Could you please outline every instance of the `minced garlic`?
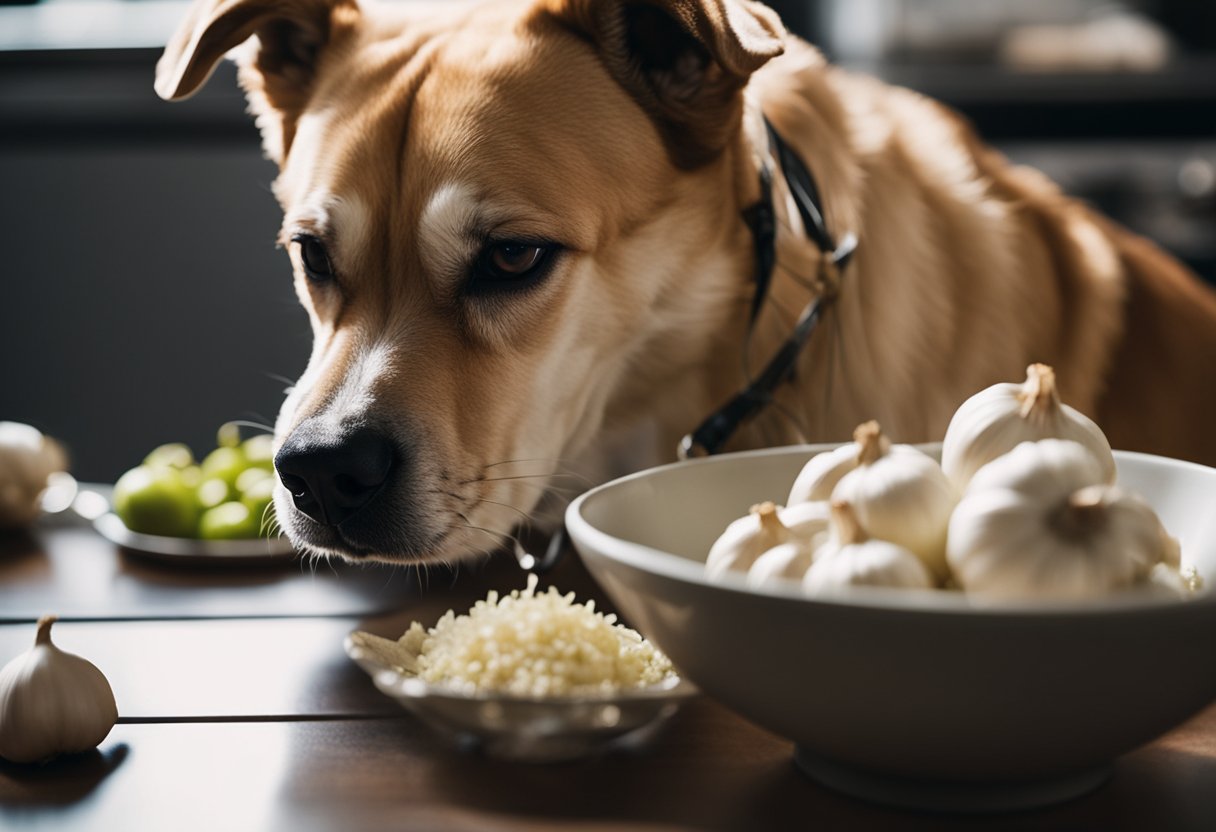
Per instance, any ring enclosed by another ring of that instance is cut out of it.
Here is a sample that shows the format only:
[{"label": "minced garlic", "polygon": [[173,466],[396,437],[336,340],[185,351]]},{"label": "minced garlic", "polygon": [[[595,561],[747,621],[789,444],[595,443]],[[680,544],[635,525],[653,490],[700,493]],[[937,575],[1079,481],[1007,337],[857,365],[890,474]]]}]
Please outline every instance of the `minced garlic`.
[{"label": "minced garlic", "polygon": [[527,588],[502,597],[493,591],[463,616],[449,610],[429,631],[415,622],[399,641],[402,648],[417,655],[416,672],[421,679],[466,693],[494,691],[519,696],[540,697],[602,694],[657,684],[675,674],[669,660],[635,631],[615,623],[616,615],[595,612],[593,600],[581,605],[574,603],[574,592],[562,595],[553,587],[538,595],[536,576],[529,576]]}]

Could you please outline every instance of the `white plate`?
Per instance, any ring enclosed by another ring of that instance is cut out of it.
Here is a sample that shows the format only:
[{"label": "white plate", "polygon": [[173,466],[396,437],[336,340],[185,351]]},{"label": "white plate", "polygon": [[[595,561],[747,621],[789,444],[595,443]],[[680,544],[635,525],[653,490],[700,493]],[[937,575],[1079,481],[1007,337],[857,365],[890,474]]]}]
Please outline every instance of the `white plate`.
[{"label": "white plate", "polygon": [[219,561],[249,561],[288,560],[295,552],[287,537],[238,540],[206,540],[144,534],[130,531],[114,513],[106,513],[94,521],[94,528],[106,539],[124,548],[170,561],[198,560]]}]

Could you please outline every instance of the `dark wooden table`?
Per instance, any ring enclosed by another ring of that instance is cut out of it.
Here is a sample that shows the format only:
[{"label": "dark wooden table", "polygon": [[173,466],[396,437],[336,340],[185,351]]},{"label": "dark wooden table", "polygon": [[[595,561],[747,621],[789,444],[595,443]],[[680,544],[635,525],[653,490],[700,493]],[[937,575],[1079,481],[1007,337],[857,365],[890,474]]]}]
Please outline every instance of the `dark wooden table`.
[{"label": "dark wooden table", "polygon": [[[488,590],[522,586],[525,578],[507,557],[452,573],[298,564],[246,572],[172,568],[123,554],[85,528],[41,528],[31,536],[0,539],[0,661],[28,648],[38,613],[60,613],[54,636],[62,648],[87,656],[107,673],[119,704],[121,720],[96,752],[31,768],[0,762],[0,829],[125,831],[176,830],[574,829],[1121,830],[1216,830],[1216,707],[1116,764],[1111,781],[1090,796],[1044,811],[984,818],[912,814],[870,806],[818,787],[793,768],[791,745],[703,697],[689,704],[646,748],[568,764],[526,765],[500,762],[461,752],[385,698],[343,655],[342,638],[355,628],[396,636],[414,619],[430,623],[449,607],[462,610]],[[572,555],[551,576],[557,586],[600,597]]]}]

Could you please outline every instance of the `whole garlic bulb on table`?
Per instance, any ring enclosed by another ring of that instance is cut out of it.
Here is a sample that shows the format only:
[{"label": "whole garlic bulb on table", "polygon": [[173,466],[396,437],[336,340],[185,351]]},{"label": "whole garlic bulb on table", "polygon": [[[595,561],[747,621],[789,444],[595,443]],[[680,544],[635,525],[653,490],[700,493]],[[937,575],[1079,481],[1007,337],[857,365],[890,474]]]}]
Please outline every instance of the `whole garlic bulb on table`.
[{"label": "whole garlic bulb on table", "polygon": [[89,751],[103,741],[118,719],[116,703],[107,679],[97,667],[82,657],[62,651],[51,642],[50,631],[55,618],[47,616],[39,620],[34,648],[10,661],[0,672],[0,757],[16,763],[39,762],[62,754]]},{"label": "whole garlic bulb on table", "polygon": [[1179,566],[1179,545],[1164,529],[1152,508],[1137,496],[1107,484],[1104,467],[1087,448],[1073,441],[1052,439],[1025,443],[978,470],[949,523],[948,562],[962,589],[994,597],[1076,599],[1098,596],[1145,581],[1157,563]]},{"label": "whole garlic bulb on table", "polygon": [[947,576],[945,556],[946,534],[951,512],[956,502],[955,491],[936,462],[924,453],[908,445],[891,445],[875,421],[860,425],[854,433],[858,449],[858,466],[839,480],[833,492],[832,501],[845,501],[851,505],[861,526],[869,536],[896,543],[914,553],[939,581]]},{"label": "whole garlic bulb on table", "polygon": [[27,424],[0,421],[0,529],[13,529],[27,527],[36,520],[41,509],[40,498],[50,475],[66,468],[66,455],[59,443]]},{"label": "whole garlic bulb on table", "polygon": [[906,549],[891,542],[869,538],[861,527],[853,507],[841,500],[831,503],[832,521],[831,538],[819,550],[803,581],[803,590],[812,595],[822,595],[841,588],[857,586],[877,586],[911,588],[928,588],[932,586],[932,578],[918,557]]},{"label": "whole garlic bulb on table", "polygon": [[1043,364],[1034,364],[1027,368],[1027,380],[1021,384],[1008,383],[996,384],[972,396],[955,413],[945,435],[942,451],[942,469],[959,491],[965,489],[973,475],[984,465],[1014,449],[1019,443],[1051,438],[1077,441],[1092,452],[1102,467],[1104,483],[1115,482],[1115,464],[1110,445],[1102,431],[1089,417],[1061,402],[1053,368]]}]

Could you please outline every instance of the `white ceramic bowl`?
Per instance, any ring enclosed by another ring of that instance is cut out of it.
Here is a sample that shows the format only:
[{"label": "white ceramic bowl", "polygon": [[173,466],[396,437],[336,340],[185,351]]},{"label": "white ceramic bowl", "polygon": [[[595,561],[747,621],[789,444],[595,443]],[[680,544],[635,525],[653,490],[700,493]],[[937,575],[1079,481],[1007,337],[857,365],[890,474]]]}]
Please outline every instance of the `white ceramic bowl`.
[{"label": "white ceramic bowl", "polygon": [[[798,470],[822,445],[725,455],[648,470],[595,488],[572,503],[565,518],[572,540],[592,574],[633,625],[658,645],[693,683],[746,717],[796,742],[796,760],[810,775],[830,786],[873,800],[924,809],[997,810],[1045,804],[1075,796],[1101,783],[1112,760],[1178,725],[1216,698],[1216,592],[1205,591],[1183,602],[1136,590],[1080,606],[980,607],[956,592],[861,589],[839,600],[810,600],[796,587],[750,590],[740,575],[712,583],[703,575],[703,557],[727,523],[761,500],[783,501]],[[1216,469],[1140,454],[1116,452],[1120,483],[1148,498],[1211,588],[1216,584]]]}]

